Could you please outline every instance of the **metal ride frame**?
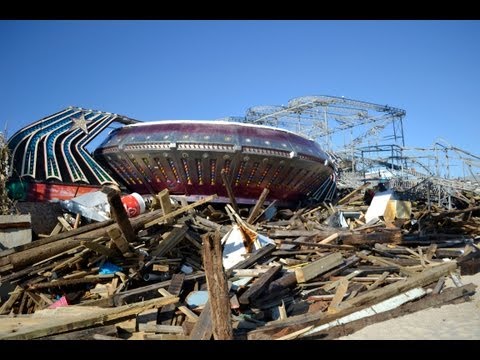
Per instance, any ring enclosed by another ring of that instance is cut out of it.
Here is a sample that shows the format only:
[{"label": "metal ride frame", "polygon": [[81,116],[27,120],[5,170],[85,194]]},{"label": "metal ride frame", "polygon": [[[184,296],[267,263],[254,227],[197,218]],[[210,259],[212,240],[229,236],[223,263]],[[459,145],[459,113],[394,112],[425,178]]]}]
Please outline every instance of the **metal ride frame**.
[{"label": "metal ride frame", "polygon": [[[452,208],[452,197],[458,196],[458,191],[472,191],[480,193],[480,157],[467,151],[451,145],[441,138],[428,148],[410,148],[405,146],[405,138],[403,126],[406,111],[398,108],[340,97],[322,95],[293,98],[285,105],[254,106],[248,109],[244,117],[232,117],[227,119],[256,124],[263,124],[290,130],[317,141],[328,154],[333,158],[338,170],[338,187],[356,187],[367,181],[390,179],[390,186],[399,191],[407,191],[421,192],[431,200],[449,208]],[[454,171],[461,168],[464,173],[453,176]]]}]

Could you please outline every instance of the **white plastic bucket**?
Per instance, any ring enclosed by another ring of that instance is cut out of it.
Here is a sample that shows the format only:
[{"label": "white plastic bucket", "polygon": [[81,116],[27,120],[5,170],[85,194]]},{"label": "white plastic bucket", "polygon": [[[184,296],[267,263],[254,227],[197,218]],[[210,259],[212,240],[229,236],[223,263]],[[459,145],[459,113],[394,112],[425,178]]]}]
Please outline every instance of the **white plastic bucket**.
[{"label": "white plastic bucket", "polygon": [[137,193],[131,193],[133,194],[126,195],[121,197],[121,200],[127,213],[127,214],[130,218],[135,217],[145,212],[145,202],[141,195]]}]

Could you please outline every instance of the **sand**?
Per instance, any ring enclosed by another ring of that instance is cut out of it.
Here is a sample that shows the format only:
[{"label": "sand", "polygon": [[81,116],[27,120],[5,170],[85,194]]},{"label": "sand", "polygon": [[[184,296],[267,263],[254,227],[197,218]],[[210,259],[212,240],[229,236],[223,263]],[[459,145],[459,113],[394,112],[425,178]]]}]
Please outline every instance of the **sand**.
[{"label": "sand", "polygon": [[[470,302],[452,305],[447,305],[437,308],[431,308],[397,318],[374,324],[366,327],[350,335],[339,338],[339,340],[480,340],[480,272],[472,276],[462,276],[462,280],[463,284],[475,283],[478,286],[477,291],[472,297]],[[450,287],[454,286],[449,278],[445,285]]]}]

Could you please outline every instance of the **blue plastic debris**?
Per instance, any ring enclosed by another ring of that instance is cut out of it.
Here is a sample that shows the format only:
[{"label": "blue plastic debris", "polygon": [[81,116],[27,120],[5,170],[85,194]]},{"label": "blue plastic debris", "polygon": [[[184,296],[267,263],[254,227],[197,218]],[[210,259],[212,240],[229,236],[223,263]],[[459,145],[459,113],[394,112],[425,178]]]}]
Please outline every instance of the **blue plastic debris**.
[{"label": "blue plastic debris", "polygon": [[101,275],[114,274],[117,272],[122,271],[122,268],[114,264],[109,262],[105,262],[100,268],[99,273]]},{"label": "blue plastic debris", "polygon": [[187,296],[185,300],[187,304],[190,308],[194,308],[205,305],[205,304],[208,300],[208,291],[193,291]]}]

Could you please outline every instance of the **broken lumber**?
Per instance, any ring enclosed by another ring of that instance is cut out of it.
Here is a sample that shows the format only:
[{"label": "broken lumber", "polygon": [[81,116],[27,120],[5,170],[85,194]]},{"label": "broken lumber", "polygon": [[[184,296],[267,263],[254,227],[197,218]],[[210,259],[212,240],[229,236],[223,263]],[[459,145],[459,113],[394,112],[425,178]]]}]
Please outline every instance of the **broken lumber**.
[{"label": "broken lumber", "polygon": [[337,266],[342,264],[343,258],[341,253],[333,253],[326,256],[301,268],[295,270],[295,276],[298,283],[306,282],[332,269]]},{"label": "broken lumber", "polygon": [[203,249],[202,256],[207,284],[212,317],[213,335],[215,340],[229,340],[233,339],[233,331],[232,327],[230,303],[228,294],[229,290],[226,277],[223,268],[221,238],[220,234],[217,230],[215,233],[208,233],[203,236]]},{"label": "broken lumber", "polygon": [[236,213],[240,212],[239,211],[237,203],[231,186],[231,180],[226,170],[227,169],[222,169],[221,172],[221,177],[223,181],[223,183],[225,187],[231,204]]},{"label": "broken lumber", "polygon": [[251,224],[253,224],[254,221],[260,213],[263,205],[269,193],[269,189],[268,188],[264,188],[260,196],[250,214],[246,221],[246,223]]},{"label": "broken lumber", "polygon": [[155,225],[160,224],[165,221],[176,216],[184,213],[194,208],[209,202],[217,197],[217,195],[213,194],[186,206],[184,206],[181,208],[173,211],[167,214],[158,217],[158,215],[153,219],[148,221],[143,224],[143,228],[148,228]]},{"label": "broken lumber", "polygon": [[135,242],[136,238],[135,233],[131,224],[124,206],[121,200],[120,191],[116,190],[111,187],[104,186],[101,191],[106,194],[108,202],[110,206],[110,210],[111,218],[117,223],[120,230],[128,243]]},{"label": "broken lumber", "polygon": [[[177,302],[179,297],[165,297],[113,308],[91,308],[72,306],[45,311],[49,311],[53,316],[38,316],[34,315],[20,318],[12,318],[14,321],[6,323],[4,318],[2,321],[4,326],[0,330],[0,339],[25,340],[39,338],[45,336],[61,333],[66,331],[77,330],[100,324],[134,316],[139,313],[147,309],[154,307],[158,307]],[[84,309],[83,311],[74,315],[80,309]]]},{"label": "broken lumber", "polygon": [[242,304],[246,305],[250,303],[263,294],[267,289],[267,288],[272,281],[280,270],[283,268],[280,264],[279,266],[275,266],[271,268],[263,274],[240,296],[239,301]]}]

